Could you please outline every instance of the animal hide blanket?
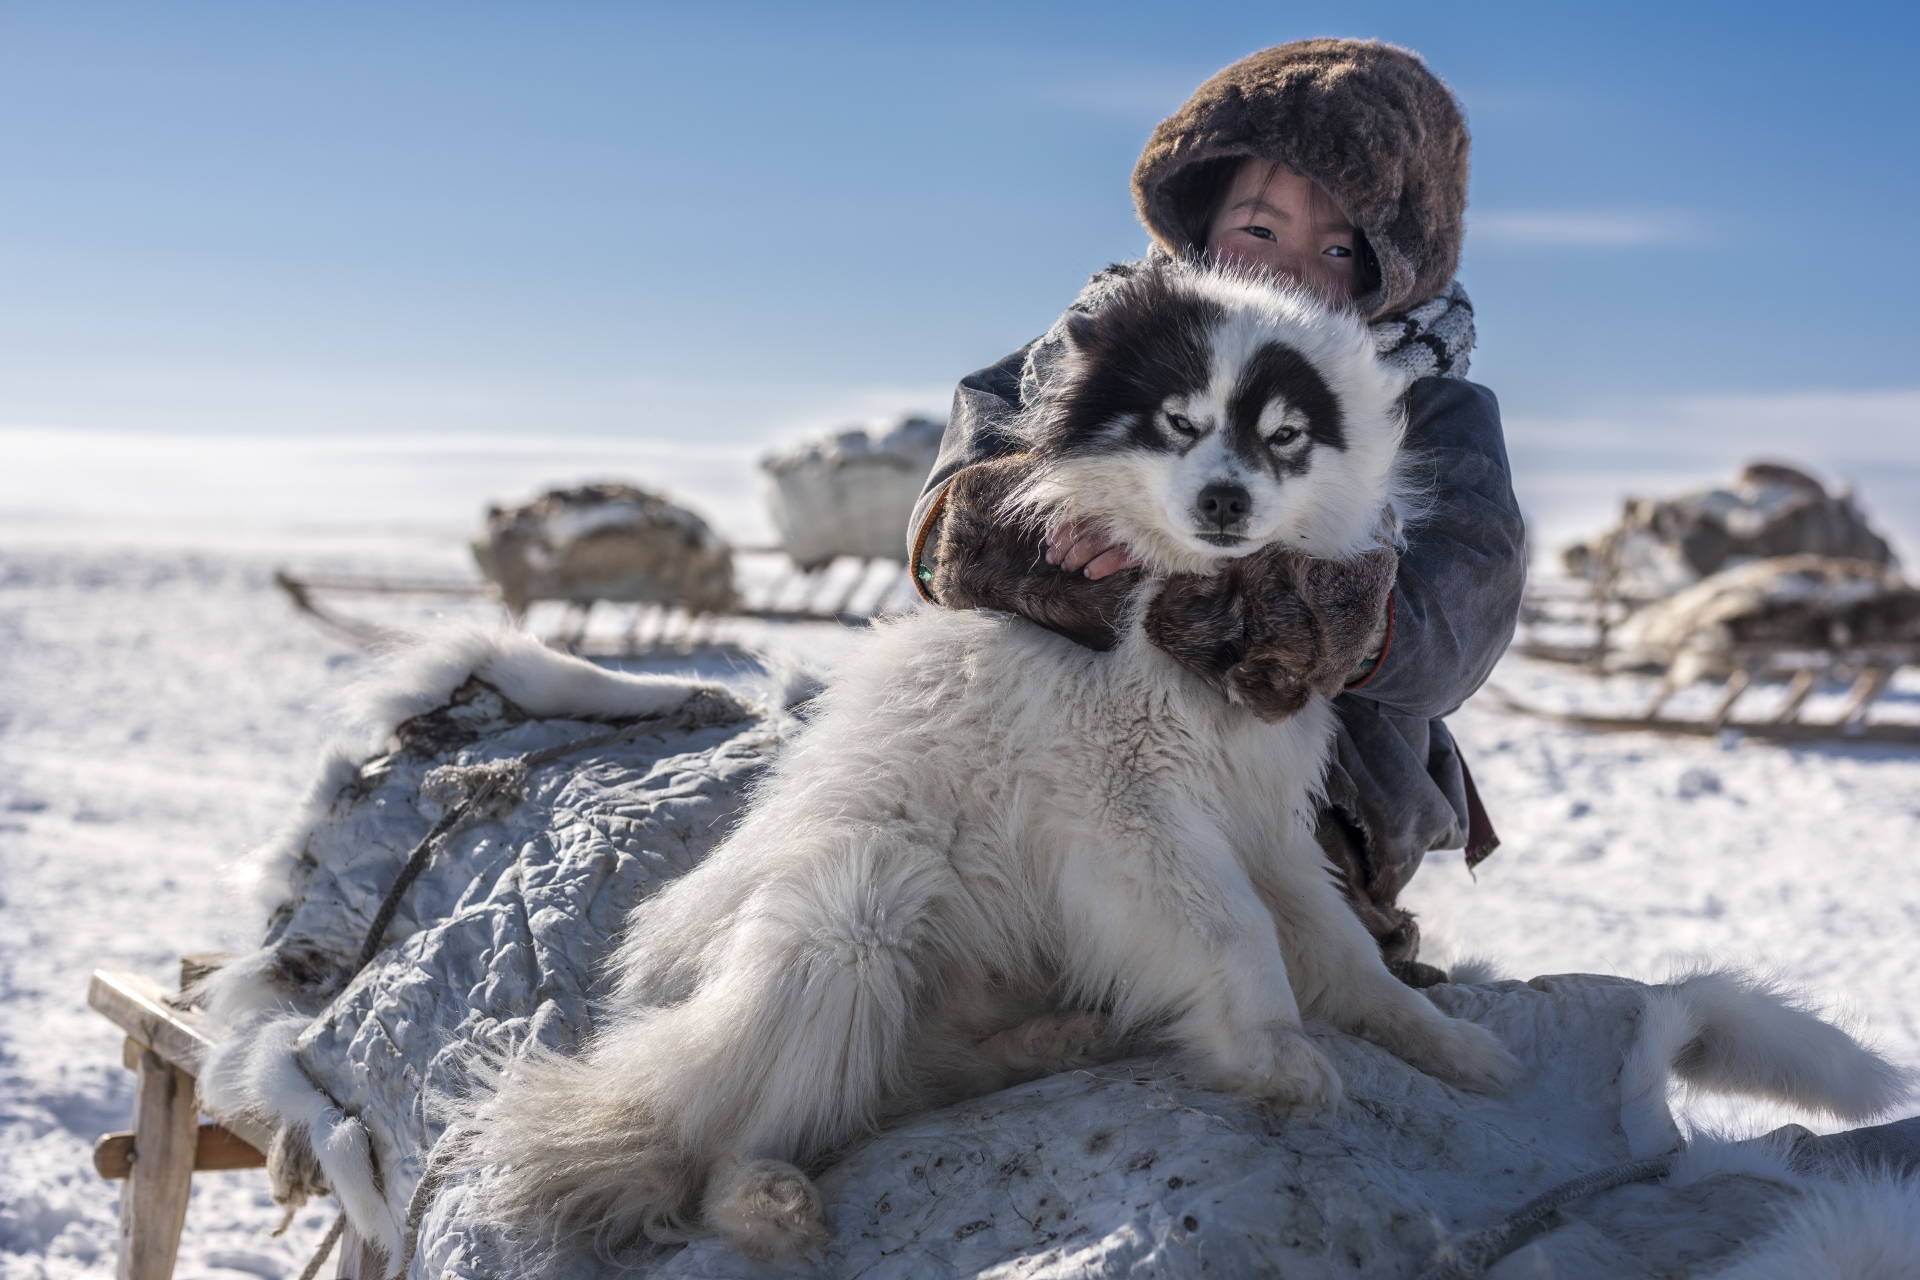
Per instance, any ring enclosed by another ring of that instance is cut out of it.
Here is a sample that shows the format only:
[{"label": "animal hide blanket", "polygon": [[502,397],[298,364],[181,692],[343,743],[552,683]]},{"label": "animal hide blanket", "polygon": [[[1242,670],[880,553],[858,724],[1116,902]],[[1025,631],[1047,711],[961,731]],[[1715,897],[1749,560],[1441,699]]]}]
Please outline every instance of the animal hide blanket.
[{"label": "animal hide blanket", "polygon": [[[1508,1096],[1462,1094],[1359,1039],[1323,1032],[1318,1041],[1343,1074],[1348,1099],[1334,1115],[1289,1121],[1189,1084],[1158,1061],[1141,1059],[1060,1075],[913,1117],[846,1150],[817,1178],[836,1237],[825,1258],[774,1271],[732,1256],[714,1239],[606,1260],[568,1242],[507,1240],[472,1213],[471,1175],[440,1177],[458,1137],[459,1101],[530,1041],[570,1051],[591,1032],[602,964],[632,905],[696,863],[741,806],[750,780],[796,723],[776,695],[759,702],[715,684],[611,674],[512,636],[465,631],[401,656],[357,704],[368,736],[333,749],[305,808],[256,860],[266,941],[221,972],[200,996],[226,1034],[202,1083],[212,1113],[256,1112],[280,1131],[270,1167],[282,1196],[330,1190],[360,1234],[417,1277],[857,1275],[863,1277],[1418,1276],[1537,1194],[1590,1171],[1681,1146],[1666,1100],[1670,1081],[1788,1096],[1856,1115],[1888,1105],[1900,1073],[1762,985],[1719,972],[1660,987],[1586,974],[1431,988],[1429,999],[1498,1033],[1527,1067]],[[1762,1275],[1880,1274],[1838,1248],[1916,1248],[1911,1182],[1846,1175],[1803,1158],[1785,1133],[1769,1141],[1688,1151],[1671,1174],[1576,1200],[1520,1235],[1491,1276]],[[532,764],[447,836],[406,894],[376,957],[354,972],[366,932],[410,852],[483,773],[440,773],[594,740],[602,744]],[[1784,1079],[1809,1063],[1751,1053],[1759,1039],[1827,1055],[1823,1086]],[[1895,1125],[1878,1134],[1895,1166],[1912,1132]]]}]

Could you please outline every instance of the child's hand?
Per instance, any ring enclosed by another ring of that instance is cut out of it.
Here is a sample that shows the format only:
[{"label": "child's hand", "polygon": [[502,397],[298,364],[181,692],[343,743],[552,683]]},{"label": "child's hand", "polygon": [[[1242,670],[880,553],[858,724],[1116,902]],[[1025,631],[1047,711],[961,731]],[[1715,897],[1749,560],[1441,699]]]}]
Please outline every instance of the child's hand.
[{"label": "child's hand", "polygon": [[1111,533],[1102,526],[1084,521],[1070,521],[1049,531],[1044,544],[1047,562],[1069,571],[1083,571],[1086,577],[1096,581],[1122,570],[1139,567],[1128,548],[1113,541]]}]

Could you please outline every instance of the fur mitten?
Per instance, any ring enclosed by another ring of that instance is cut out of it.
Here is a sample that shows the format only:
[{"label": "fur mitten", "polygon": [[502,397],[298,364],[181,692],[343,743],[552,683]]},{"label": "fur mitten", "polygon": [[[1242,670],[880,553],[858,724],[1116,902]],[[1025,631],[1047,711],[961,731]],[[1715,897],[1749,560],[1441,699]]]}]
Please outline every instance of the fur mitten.
[{"label": "fur mitten", "polygon": [[1032,471],[1028,459],[1012,457],[971,465],[954,476],[946,491],[934,557],[934,575],[928,586],[933,599],[948,608],[989,608],[1018,614],[1090,649],[1103,652],[1112,648],[1117,638],[1116,620],[1122,617],[1142,574],[1137,570],[1125,570],[1096,581],[1046,562],[1041,530],[1005,517],[1003,502]]},{"label": "fur mitten", "polygon": [[1296,715],[1315,694],[1333,697],[1377,647],[1384,632],[1389,597],[1398,570],[1397,554],[1388,547],[1376,548],[1351,561],[1315,560],[1277,546],[1231,562],[1219,575],[1177,575],[1170,579],[1144,619],[1147,635],[1154,644],[1271,723]]}]

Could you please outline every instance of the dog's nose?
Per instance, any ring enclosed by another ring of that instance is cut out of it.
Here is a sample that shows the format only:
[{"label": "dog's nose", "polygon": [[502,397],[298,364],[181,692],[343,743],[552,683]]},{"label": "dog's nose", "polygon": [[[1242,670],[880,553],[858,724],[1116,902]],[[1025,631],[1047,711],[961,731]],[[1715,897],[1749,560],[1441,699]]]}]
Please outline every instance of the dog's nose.
[{"label": "dog's nose", "polygon": [[1213,524],[1224,532],[1230,525],[1245,521],[1251,506],[1251,497],[1247,490],[1239,485],[1212,483],[1201,489],[1194,507],[1203,523]]}]

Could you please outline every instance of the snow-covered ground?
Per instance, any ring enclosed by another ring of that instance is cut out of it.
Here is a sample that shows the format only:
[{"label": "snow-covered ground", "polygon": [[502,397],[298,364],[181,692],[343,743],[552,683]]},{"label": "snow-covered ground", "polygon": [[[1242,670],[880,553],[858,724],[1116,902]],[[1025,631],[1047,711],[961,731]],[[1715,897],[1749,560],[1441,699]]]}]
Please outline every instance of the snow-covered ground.
[{"label": "snow-covered ground", "polygon": [[[180,953],[251,945],[259,928],[221,890],[222,867],[272,829],[296,798],[326,731],[325,707],[368,659],[295,615],[270,582],[276,565],[443,575],[470,573],[462,539],[484,501],[525,496],[547,481],[622,474],[677,490],[738,540],[765,536],[744,450],[636,445],[608,455],[491,447],[342,452],[300,440],[243,446],[241,475],[218,442],[128,437],[98,454],[114,481],[80,500],[54,483],[64,440],[16,435],[0,442],[10,464],[37,447],[46,482],[0,476],[0,1277],[105,1276],[112,1270],[116,1191],[90,1171],[91,1140],[127,1123],[131,1077],[120,1067],[120,1034],[83,1004],[89,970],[117,966],[173,982]],[[1511,716],[1483,697],[1453,721],[1505,843],[1472,877],[1456,854],[1434,854],[1408,894],[1436,948],[1488,955],[1512,976],[1584,970],[1650,976],[1700,955],[1769,967],[1856,1016],[1899,1059],[1920,1068],[1920,969],[1909,961],[1920,929],[1920,752],[1840,746],[1789,749],[1741,742],[1591,734]],[[295,1276],[333,1210],[311,1205],[280,1240],[262,1174],[252,1171],[197,1177],[180,1277]],[[1509,658],[1494,679],[1541,701],[1633,697],[1629,680],[1604,689],[1568,672]],[[856,638],[831,627],[765,629],[761,638],[823,660]],[[1920,683],[1909,674],[1895,690],[1889,714],[1920,719]],[[430,609],[407,604],[392,620],[424,626]],[[1751,1108],[1733,1118],[1750,1126],[1786,1119]]]}]

